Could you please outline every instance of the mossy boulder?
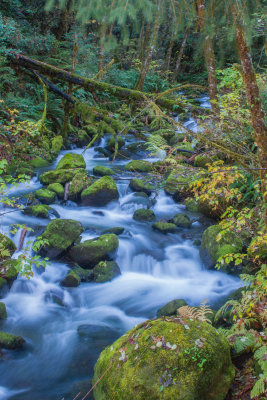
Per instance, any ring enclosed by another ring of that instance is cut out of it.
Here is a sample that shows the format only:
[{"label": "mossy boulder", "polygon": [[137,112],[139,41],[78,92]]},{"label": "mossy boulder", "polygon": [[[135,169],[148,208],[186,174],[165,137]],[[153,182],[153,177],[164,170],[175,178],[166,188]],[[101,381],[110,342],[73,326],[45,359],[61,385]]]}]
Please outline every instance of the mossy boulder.
[{"label": "mossy boulder", "polygon": [[100,261],[93,269],[94,277],[94,281],[98,283],[103,283],[109,281],[110,281],[121,274],[120,268],[119,267],[117,263],[113,261]]},{"label": "mossy boulder", "polygon": [[177,214],[173,217],[173,221],[176,226],[184,228],[190,228],[192,224],[191,220],[190,219],[186,214],[182,213],[181,214]]},{"label": "mossy boulder", "polygon": [[52,208],[47,205],[43,205],[39,204],[41,205],[35,205],[27,207],[23,210],[23,212],[25,215],[29,215],[34,216],[38,218],[48,218],[49,216],[49,212],[52,212],[53,210]]},{"label": "mossy boulder", "polygon": [[97,166],[93,168],[93,174],[97,176],[110,176],[115,174],[115,172],[110,168],[102,166]]},{"label": "mossy boulder", "polygon": [[56,170],[66,169],[85,168],[86,168],[86,164],[84,159],[82,155],[74,153],[66,153],[63,158],[59,161],[57,165]]},{"label": "mossy boulder", "polygon": [[151,172],[153,169],[151,163],[147,161],[139,160],[133,160],[126,164],[124,168],[128,171],[135,172]]},{"label": "mossy boulder", "polygon": [[80,199],[80,195],[85,188],[89,186],[92,181],[92,178],[88,176],[86,171],[84,170],[80,170],[80,172],[76,173],[71,182],[69,188],[68,198],[71,200],[76,200]]},{"label": "mossy boulder", "polygon": [[78,172],[85,171],[82,169],[63,169],[59,170],[52,170],[44,173],[40,175],[40,182],[44,185],[48,185],[52,183],[58,183],[65,184],[66,182],[70,182],[73,178]]},{"label": "mossy boulder", "polygon": [[184,204],[185,204],[186,208],[189,212],[198,212],[198,204],[196,200],[192,198],[187,198]]},{"label": "mossy boulder", "polygon": [[[189,156],[193,154],[189,152],[193,152],[194,150],[193,144],[188,142],[181,142],[183,143],[179,143],[179,145],[177,147],[179,150],[179,154],[183,155],[187,157],[191,157]],[[187,150],[184,152],[180,151],[182,149]]]},{"label": "mossy boulder", "polygon": [[0,278],[0,293],[1,291],[5,286],[7,284],[7,280],[1,277]]},{"label": "mossy boulder", "polygon": [[[200,251],[200,255],[207,268],[212,269],[216,264],[218,259],[221,257],[231,253],[238,253],[242,252],[243,242],[239,236],[233,232],[227,232],[226,234],[222,235],[221,240],[217,241],[218,236],[222,230],[222,227],[219,225],[214,225],[207,228],[204,232],[202,236]],[[227,268],[224,269],[227,270]]]},{"label": "mossy boulder", "polygon": [[76,264],[73,268],[73,270],[75,273],[75,274],[79,276],[81,282],[89,282],[93,280],[93,270],[91,270],[85,269]]},{"label": "mossy boulder", "polygon": [[1,263],[0,272],[1,277],[9,283],[11,283],[17,278],[18,274],[17,267],[16,269],[17,264],[17,260],[15,259],[8,259]]},{"label": "mossy boulder", "polygon": [[155,186],[154,186],[151,184],[145,182],[139,179],[132,179],[129,185],[132,190],[138,192],[143,192],[149,195],[155,190]]},{"label": "mossy boulder", "polygon": [[[229,344],[226,338],[220,334],[208,323],[169,317],[166,319],[161,319],[146,321],[131,330],[102,352],[95,366],[93,384],[98,383],[94,390],[94,400],[101,400],[108,399],[119,400],[125,399],[125,393],[129,399],[142,400],[147,399],[156,400],[160,399],[169,400],[224,400],[234,376],[234,368],[231,361]],[[101,381],[101,377],[111,364],[113,366]]]},{"label": "mossy boulder", "polygon": [[71,270],[70,270],[65,278],[61,281],[61,285],[65,287],[75,287],[79,286],[80,282],[81,282],[81,278],[80,277],[75,271]]},{"label": "mossy boulder", "polygon": [[80,235],[84,230],[82,226],[79,222],[69,219],[53,219],[47,226],[44,232],[41,236],[41,240],[45,240],[49,242],[40,249],[40,255],[51,258],[55,258],[63,254],[71,246],[75,243],[78,243],[80,240]]},{"label": "mossy boulder", "polygon": [[118,236],[122,234],[123,233],[125,229],[122,227],[112,227],[114,228],[109,228],[103,231],[103,234],[107,234],[110,233],[114,234]]},{"label": "mossy boulder", "polygon": [[82,147],[88,145],[91,140],[90,136],[89,136],[85,130],[79,130],[78,133],[78,145]]},{"label": "mossy boulder", "polygon": [[55,193],[58,197],[58,198],[62,199],[64,196],[64,188],[62,184],[58,183],[54,183],[50,184],[47,188],[47,190],[49,190]]},{"label": "mossy boulder", "polygon": [[171,301],[162,307],[157,311],[157,317],[169,316],[176,315],[177,313],[177,309],[183,306],[186,306],[187,304],[185,300],[181,299],[176,299]]},{"label": "mossy boulder", "polygon": [[45,160],[38,156],[38,157],[35,158],[29,161],[29,165],[33,168],[40,168],[45,167],[49,165],[49,162],[46,160]]},{"label": "mossy boulder", "polygon": [[51,142],[51,151],[56,155],[58,155],[60,152],[63,146],[63,137],[61,136],[57,136],[53,138]]},{"label": "mossy boulder", "polygon": [[182,200],[186,197],[191,194],[191,190],[188,184],[198,176],[195,169],[190,167],[179,165],[175,171],[171,172],[166,181],[166,185],[165,185],[164,189],[166,193],[171,195],[178,201]]},{"label": "mossy boulder", "polygon": [[6,307],[5,303],[1,302],[0,303],[0,321],[1,319],[5,319],[7,318],[7,314]]},{"label": "mossy boulder", "polygon": [[119,244],[119,241],[116,234],[105,234],[97,238],[88,240],[75,246],[70,249],[69,254],[70,258],[80,266],[84,268],[93,268],[98,262],[103,261],[109,261],[114,256]]},{"label": "mossy boulder", "polygon": [[8,349],[12,350],[21,348],[25,342],[25,340],[20,336],[16,336],[8,333],[0,332],[0,348]]},{"label": "mossy boulder", "polygon": [[114,201],[119,199],[119,193],[115,181],[109,176],[105,176],[96,181],[86,189],[82,192],[81,196],[83,204],[87,206],[99,206],[99,207],[107,205],[109,202]]},{"label": "mossy boulder", "polygon": [[113,136],[108,140],[106,148],[111,152],[113,153],[115,150],[116,143],[117,141],[118,149],[120,149],[125,145],[125,141],[124,140],[121,136],[117,136],[115,140],[115,137]]},{"label": "mossy boulder", "polygon": [[195,167],[208,168],[208,164],[210,164],[214,162],[214,157],[212,157],[208,155],[197,155],[194,160],[194,165]]},{"label": "mossy boulder", "polygon": [[139,209],[134,212],[133,219],[137,220],[135,221],[146,222],[151,222],[155,220],[156,218],[155,214],[154,214],[153,210],[147,209]]},{"label": "mossy boulder", "polygon": [[155,231],[158,231],[164,234],[173,233],[175,233],[177,231],[177,227],[174,223],[162,222],[157,222],[152,225],[152,226]]},{"label": "mossy boulder", "polygon": [[43,203],[48,205],[54,203],[56,200],[56,193],[47,189],[40,189],[35,192],[35,197],[40,201]]},{"label": "mossy boulder", "polygon": [[[0,243],[1,253],[5,252],[9,253],[8,254],[2,257],[2,259],[4,259],[12,256],[16,250],[16,246],[12,240],[4,234],[0,233]],[[1,261],[1,256],[0,255],[0,259]]]}]

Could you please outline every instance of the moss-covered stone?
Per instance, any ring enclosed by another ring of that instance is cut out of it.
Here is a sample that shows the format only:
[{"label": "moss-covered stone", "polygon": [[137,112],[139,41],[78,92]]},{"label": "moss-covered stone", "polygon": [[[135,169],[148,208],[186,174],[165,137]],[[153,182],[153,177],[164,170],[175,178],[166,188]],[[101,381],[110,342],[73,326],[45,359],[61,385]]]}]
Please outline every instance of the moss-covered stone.
[{"label": "moss-covered stone", "polygon": [[184,204],[185,204],[186,208],[189,212],[198,212],[198,204],[196,200],[192,198],[187,198]]},{"label": "moss-covered stone", "polygon": [[85,188],[89,186],[92,181],[92,178],[88,176],[87,172],[84,170],[79,170],[82,172],[78,172],[73,178],[70,184],[69,189],[68,198],[71,200],[76,200],[80,199],[80,195]]},{"label": "moss-covered stone", "polygon": [[17,336],[10,334],[2,332],[0,332],[0,348],[3,348],[12,350],[17,349],[22,347],[25,342],[25,341],[21,336]]},{"label": "moss-covered stone", "polygon": [[7,314],[6,307],[5,303],[1,302],[0,303],[0,321],[1,319],[5,319],[7,318]]},{"label": "moss-covered stone", "polygon": [[109,228],[103,231],[103,234],[108,234],[108,233],[112,234],[110,233],[117,235],[117,236],[121,235],[124,231],[124,228],[122,227],[112,227],[114,228]]},{"label": "moss-covered stone", "polygon": [[214,163],[214,157],[212,157],[208,155],[197,155],[194,160],[194,165],[195,167],[208,168],[208,166],[207,165],[212,163],[213,161]]},{"label": "moss-covered stone", "polygon": [[63,169],[65,170],[79,168],[86,168],[86,164],[82,155],[74,153],[66,153],[63,158],[59,161],[57,165],[56,170],[59,170]]},{"label": "moss-covered stone", "polygon": [[60,152],[63,146],[63,137],[61,136],[57,136],[53,138],[51,142],[51,151],[56,155],[58,155]]},{"label": "moss-covered stone", "polygon": [[100,261],[93,269],[94,277],[94,281],[98,283],[103,283],[109,281],[110,281],[121,274],[120,269],[117,263],[113,261]]},{"label": "moss-covered stone", "polygon": [[90,137],[85,130],[79,130],[78,133],[78,145],[82,147],[83,147],[90,143],[91,139]]},{"label": "moss-covered stone", "polygon": [[39,178],[41,183],[45,185],[48,185],[52,183],[58,183],[65,184],[66,182],[70,182],[73,178],[78,172],[85,171],[82,169],[63,169],[59,170],[52,170],[41,174]]},{"label": "moss-covered stone", "polygon": [[185,137],[186,136],[182,133],[176,133],[171,139],[170,137],[169,143],[172,147],[173,146],[179,143],[183,142],[183,141]]},{"label": "moss-covered stone", "polygon": [[139,179],[132,179],[129,185],[132,190],[138,192],[143,192],[149,195],[155,190],[155,186],[151,185],[153,184],[146,183]]},{"label": "moss-covered stone", "polygon": [[153,169],[151,163],[147,161],[139,160],[134,160],[126,164],[124,168],[128,171],[135,172],[151,172]]},{"label": "moss-covered stone", "polygon": [[110,168],[102,166],[97,166],[93,168],[93,174],[97,176],[110,176],[115,174],[115,172]]},{"label": "moss-covered stone", "polygon": [[34,168],[40,168],[45,167],[49,165],[49,162],[48,161],[41,158],[42,157],[37,156],[37,157],[29,161],[29,165]]},{"label": "moss-covered stone", "polygon": [[[226,338],[220,334],[209,324],[201,322],[168,317],[168,319],[160,319],[147,321],[131,330],[102,352],[95,366],[93,384],[98,383],[94,390],[94,400],[102,400],[106,399],[121,400],[125,399],[125,393],[128,399],[142,400],[147,399],[156,400],[160,399],[169,400],[224,400],[234,376],[234,368],[231,361],[229,344]],[[107,374],[100,381],[101,377],[111,364],[113,365]]]},{"label": "moss-covered stone", "polygon": [[80,285],[81,280],[80,276],[75,272],[76,271],[70,270],[65,278],[61,281],[61,285],[65,287],[76,287]]},{"label": "moss-covered stone", "polygon": [[49,190],[55,193],[58,197],[58,198],[62,199],[64,196],[64,188],[62,184],[58,183],[54,183],[50,184],[47,188],[47,190]]},{"label": "moss-covered stone", "polygon": [[135,221],[146,222],[151,222],[155,220],[156,218],[155,214],[154,214],[153,210],[147,209],[139,209],[134,212],[133,219],[137,220]]},{"label": "moss-covered stone", "polygon": [[2,260],[12,256],[16,250],[16,246],[12,240],[4,234],[0,233],[0,245],[1,253],[5,252],[9,253],[5,256],[0,256],[0,260]]},{"label": "moss-covered stone", "polygon": [[178,201],[182,200],[186,197],[191,194],[191,190],[189,184],[193,180],[197,177],[196,169],[186,166],[179,165],[169,176],[166,181],[166,184],[164,189],[166,193],[172,195]]},{"label": "moss-covered stone", "polygon": [[119,242],[117,235],[113,234],[106,234],[94,239],[88,240],[75,246],[70,249],[69,255],[74,262],[78,263],[81,267],[88,268],[93,268],[97,263],[101,261],[110,260],[113,256],[118,248]]},{"label": "moss-covered stone", "polygon": [[113,135],[108,141],[106,146],[109,151],[113,153],[115,150],[115,145],[117,140],[118,148],[118,149],[122,148],[125,144],[125,143],[124,139],[120,136],[117,136],[115,140],[115,138]]},{"label": "moss-covered stone", "polygon": [[26,207],[23,211],[24,214],[34,216],[40,218],[48,218],[49,216],[49,212],[52,211],[53,211],[52,208],[47,205],[34,205],[32,206]]},{"label": "moss-covered stone", "polygon": [[45,245],[40,249],[40,254],[47,257],[51,258],[55,258],[59,256],[66,251],[69,247],[75,243],[79,242],[81,234],[84,230],[82,226],[79,222],[69,219],[53,219],[47,226],[44,232],[41,236],[41,240],[45,240],[49,243]]},{"label": "moss-covered stone", "polygon": [[36,191],[35,196],[35,197],[43,203],[48,205],[54,203],[56,200],[56,193],[51,191],[47,189],[40,189]]},{"label": "moss-covered stone", "polygon": [[182,214],[177,214],[173,217],[173,221],[176,226],[184,228],[190,228],[192,224],[192,223],[189,217],[185,214],[181,213]]},{"label": "moss-covered stone", "polygon": [[83,282],[89,282],[93,280],[93,270],[91,270],[85,269],[76,264],[73,269],[73,270],[79,277],[82,283]]},{"label": "moss-covered stone", "polygon": [[183,306],[185,306],[188,304],[182,299],[176,299],[171,301],[162,307],[157,311],[157,317],[169,316],[176,315],[177,313],[177,309]]},{"label": "moss-covered stone", "polygon": [[118,200],[119,194],[115,181],[109,176],[106,176],[101,178],[95,182],[82,192],[81,196],[83,204],[89,206],[104,206],[112,201]]},{"label": "moss-covered stone", "polygon": [[17,265],[17,260],[15,259],[8,259],[1,263],[0,272],[1,277],[5,280],[10,283],[16,279],[18,275],[18,272],[16,267]]},{"label": "moss-covered stone", "polygon": [[177,146],[179,150],[184,149],[184,150],[188,150],[184,152],[179,151],[179,154],[189,157],[191,153],[188,153],[187,151],[193,152],[194,151],[193,144],[188,142],[182,142],[181,144],[180,142],[178,146]]},{"label": "moss-covered stone", "polygon": [[1,277],[0,278],[0,293],[1,291],[7,283],[7,280]]},{"label": "moss-covered stone", "polygon": [[241,239],[233,232],[228,232],[222,236],[221,241],[215,240],[223,228],[219,225],[214,225],[207,228],[204,232],[202,236],[200,251],[200,255],[207,268],[213,268],[220,257],[232,253],[239,253],[242,251],[243,243]]},{"label": "moss-covered stone", "polygon": [[173,233],[175,233],[177,230],[177,226],[175,224],[166,222],[157,222],[152,225],[153,229],[160,232],[164,234]]},{"label": "moss-covered stone", "polygon": [[19,166],[16,170],[15,175],[16,177],[23,176],[24,178],[28,177],[32,177],[34,175],[33,171],[30,166],[25,167],[23,166]]}]

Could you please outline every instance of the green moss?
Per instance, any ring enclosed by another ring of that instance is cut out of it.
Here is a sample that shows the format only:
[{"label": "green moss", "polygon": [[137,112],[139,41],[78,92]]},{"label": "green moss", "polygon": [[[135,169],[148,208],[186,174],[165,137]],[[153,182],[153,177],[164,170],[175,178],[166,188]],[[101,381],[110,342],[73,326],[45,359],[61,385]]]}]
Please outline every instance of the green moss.
[{"label": "green moss", "polygon": [[[183,143],[179,143],[177,146],[178,150],[182,149],[190,151],[194,151],[193,144],[188,142],[181,142]],[[179,151],[179,154],[183,155],[188,157],[190,154],[191,153],[185,152],[181,152]]]},{"label": "green moss", "polygon": [[63,137],[61,136],[57,136],[52,139],[51,145],[51,149],[52,153],[55,153],[53,154],[58,155],[60,152],[63,146]]},{"label": "green moss", "polygon": [[90,136],[87,134],[85,130],[79,130],[78,133],[78,145],[82,147],[86,146],[91,140]]},{"label": "green moss", "polygon": [[188,304],[182,299],[176,299],[171,301],[162,307],[157,311],[157,317],[169,316],[176,315],[177,313],[177,309],[183,306],[185,306]]},{"label": "green moss", "polygon": [[50,184],[47,188],[47,190],[49,190],[55,193],[56,193],[56,194],[61,200],[64,196],[64,186],[63,188],[62,184],[58,183],[54,183]]},{"label": "green moss", "polygon": [[15,280],[17,278],[18,274],[16,266],[17,266],[17,260],[15,259],[8,259],[3,262],[0,269],[0,274],[6,281],[11,282]]},{"label": "green moss", "polygon": [[190,228],[192,224],[189,217],[185,214],[181,213],[182,214],[177,214],[173,217],[173,221],[176,226],[186,228]]},{"label": "green moss", "polygon": [[146,222],[151,222],[155,220],[156,218],[155,214],[154,214],[153,210],[147,209],[139,209],[134,212],[133,219],[137,220],[135,221]]},{"label": "green moss", "polygon": [[67,287],[76,287],[80,285],[81,280],[80,276],[75,272],[76,271],[70,270],[67,275],[61,283],[62,286]]},{"label": "green moss", "polygon": [[114,119],[113,119],[111,123],[111,127],[113,128],[116,133],[118,133],[125,129],[125,124],[118,120]]},{"label": "green moss", "polygon": [[93,272],[92,270],[88,270],[83,268],[76,264],[73,270],[80,278],[81,282],[89,282],[93,280]]},{"label": "green moss", "polygon": [[170,233],[174,233],[178,230],[177,229],[176,225],[172,223],[162,222],[157,222],[152,225],[153,229],[160,232],[164,234]]},{"label": "green moss", "polygon": [[139,179],[132,179],[129,185],[132,190],[138,192],[143,192],[149,195],[155,190],[155,186],[154,186]]},{"label": "green moss", "polygon": [[197,155],[194,160],[194,166],[197,167],[208,168],[207,165],[208,164],[210,164],[214,162],[214,157],[213,157],[206,155]]},{"label": "green moss", "polygon": [[84,131],[88,134],[86,135],[89,135],[89,137],[93,138],[98,132],[95,126],[89,125],[88,125],[84,127]]},{"label": "green moss", "polygon": [[114,234],[118,236],[122,234],[124,232],[124,228],[122,227],[113,227],[115,228],[110,228],[105,230],[104,232],[103,230],[103,234],[107,234],[110,233]]},{"label": "green moss", "polygon": [[40,168],[45,167],[49,165],[49,162],[45,160],[38,156],[38,157],[35,158],[29,161],[29,165],[34,168]]},{"label": "green moss", "polygon": [[108,124],[104,121],[100,121],[98,125],[99,131],[103,134],[110,134],[114,135],[115,134],[115,130]]},{"label": "green moss", "polygon": [[97,166],[93,168],[93,174],[97,176],[107,176],[114,175],[115,173],[112,169],[107,167],[101,166]]},{"label": "green moss", "polygon": [[1,277],[0,278],[0,292],[7,283],[7,280]]},{"label": "green moss", "polygon": [[7,318],[7,314],[6,307],[5,303],[1,302],[0,303],[0,321],[1,319],[5,319]]},{"label": "green moss", "polygon": [[115,145],[117,140],[118,145],[118,149],[122,148],[125,144],[125,143],[124,139],[120,136],[116,136],[116,140],[114,136],[112,136],[108,141],[106,146],[109,151],[113,153],[115,150]]},{"label": "green moss", "polygon": [[[12,256],[16,250],[16,246],[10,238],[5,235],[1,233],[0,234],[0,246],[1,252],[6,251],[10,254],[6,256],[5,255],[4,259]],[[0,256],[0,261],[1,259],[1,254]]]},{"label": "green moss", "polygon": [[108,260],[112,257],[113,253],[117,250],[119,242],[118,237],[114,234],[106,234],[94,239],[88,240],[75,246],[70,250],[69,254],[72,260],[76,262],[82,267],[87,268],[91,268],[95,266],[98,262]]},{"label": "green moss", "polygon": [[177,200],[181,200],[182,199],[186,196],[190,195],[191,191],[190,188],[189,183],[197,177],[198,175],[194,169],[190,167],[184,166],[180,165],[182,166],[177,166],[175,171],[171,172],[166,181],[166,184],[164,189],[167,194],[169,194],[174,195]]},{"label": "green moss", "polygon": [[117,263],[113,261],[100,261],[93,269],[94,277],[94,281],[99,283],[103,283],[111,280],[120,275],[120,269]]},{"label": "green moss", "polygon": [[27,215],[31,215],[40,218],[48,218],[49,216],[49,211],[53,211],[52,210],[48,205],[34,205],[28,207],[23,210],[23,213]]},{"label": "green moss", "polygon": [[67,182],[70,182],[77,173],[83,171],[82,169],[63,169],[61,170],[53,170],[43,173],[39,178],[41,183],[45,185],[48,185],[52,183],[59,183],[63,184]]},{"label": "green moss", "polygon": [[0,332],[0,348],[10,349],[12,350],[17,349],[22,347],[25,342],[25,341],[22,337],[2,332]]},{"label": "green moss", "polygon": [[16,174],[17,178],[18,176],[23,175],[29,177],[33,176],[33,172],[31,168],[29,167],[23,167],[19,166],[16,170],[15,176]]},{"label": "green moss", "polygon": [[142,400],[147,399],[156,400],[160,399],[169,400],[224,400],[234,376],[234,369],[231,361],[229,344],[226,338],[218,333],[211,325],[197,321],[174,319],[168,316],[168,320],[160,319],[147,321],[131,330],[102,352],[95,366],[93,384],[97,382],[107,369],[112,365],[108,373],[99,381],[94,390],[94,400],[103,400],[108,398],[114,400],[124,400],[126,394],[128,399]]},{"label": "green moss", "polygon": [[175,130],[171,129],[161,129],[156,131],[155,132],[154,130],[153,135],[159,135],[165,139],[165,140],[169,142],[175,135]]},{"label": "green moss", "polygon": [[48,205],[54,203],[56,200],[56,193],[51,191],[47,189],[40,189],[35,192],[35,197],[43,203]]},{"label": "green moss", "polygon": [[185,202],[186,209],[190,212],[198,212],[198,204],[196,200],[192,198],[187,198]]},{"label": "green moss", "polygon": [[82,191],[92,183],[92,178],[90,178],[85,170],[81,170],[81,172],[78,172],[73,178],[69,187],[69,193],[68,197],[72,200],[76,200],[80,198],[80,195]]},{"label": "green moss", "polygon": [[86,164],[82,155],[74,153],[66,153],[63,158],[59,161],[57,165],[56,170],[67,169],[82,168],[86,168]]},{"label": "green moss", "polygon": [[151,172],[153,169],[151,163],[141,160],[134,160],[126,164],[124,168],[128,171],[137,172]]},{"label": "green moss", "polygon": [[172,146],[176,145],[178,143],[184,142],[183,141],[185,137],[185,135],[181,133],[176,133],[175,136],[174,136],[169,140],[169,144]]},{"label": "green moss", "polygon": [[89,206],[104,206],[110,202],[119,199],[119,193],[115,181],[109,176],[105,176],[96,181],[86,189],[82,192],[81,196],[83,204]]}]

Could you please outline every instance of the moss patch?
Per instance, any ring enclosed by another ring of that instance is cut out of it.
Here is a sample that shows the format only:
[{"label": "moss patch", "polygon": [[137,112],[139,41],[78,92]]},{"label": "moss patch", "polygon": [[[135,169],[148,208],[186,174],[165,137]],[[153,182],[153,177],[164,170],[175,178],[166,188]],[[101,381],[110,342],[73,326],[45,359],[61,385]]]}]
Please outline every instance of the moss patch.
[{"label": "moss patch", "polygon": [[187,198],[185,202],[186,209],[190,212],[198,212],[198,204],[196,200],[192,198]]},{"label": "moss patch", "polygon": [[182,214],[177,214],[173,217],[173,221],[176,226],[184,228],[190,228],[192,224],[189,217],[185,214],[181,213]]},{"label": "moss patch", "polygon": [[77,173],[83,171],[85,171],[81,169],[64,169],[60,170],[53,170],[46,172],[41,175],[40,176],[40,182],[45,185],[48,185],[52,183],[59,183],[63,184],[67,182],[70,182]]},{"label": "moss patch", "polygon": [[106,146],[109,151],[113,153],[115,150],[115,146],[117,141],[118,147],[118,149],[122,148],[125,144],[125,143],[124,139],[120,136],[117,136],[115,140],[115,138],[113,135],[108,141]]},{"label": "moss patch", "polygon": [[35,197],[43,203],[48,205],[54,203],[56,200],[56,193],[51,191],[47,189],[40,189],[35,192]]},{"label": "moss patch", "polygon": [[75,287],[79,286],[80,282],[81,282],[81,278],[80,277],[75,271],[71,270],[70,270],[67,275],[61,283],[62,286],[67,287]]},{"label": "moss patch", "polygon": [[115,172],[110,168],[102,166],[97,166],[93,168],[93,174],[97,176],[110,176],[115,174]]},{"label": "moss patch", "polygon": [[101,178],[95,182],[82,192],[81,196],[83,204],[89,206],[104,206],[112,201],[118,200],[119,194],[115,181],[109,176],[106,176]]},{"label": "moss patch", "polygon": [[62,184],[58,183],[54,183],[50,184],[47,188],[47,190],[49,190],[55,193],[58,197],[58,198],[62,199],[64,196],[64,188]]},{"label": "moss patch", "polygon": [[10,349],[12,350],[17,349],[22,347],[25,342],[25,341],[21,336],[17,336],[10,334],[2,332],[0,332],[0,348]]},{"label": "moss patch", "polygon": [[7,318],[7,314],[6,307],[5,303],[1,302],[0,303],[0,321],[1,319],[5,319]]},{"label": "moss patch", "polygon": [[59,161],[57,165],[56,170],[66,169],[85,168],[86,168],[86,164],[82,155],[77,154],[73,153],[66,153],[63,158]]},{"label": "moss patch", "polygon": [[143,192],[149,195],[155,190],[155,186],[152,185],[148,183],[146,183],[139,179],[132,179],[130,182],[130,188],[134,191],[139,192]]},{"label": "moss patch", "polygon": [[126,164],[124,168],[128,171],[135,172],[151,172],[153,169],[151,163],[150,163],[147,161],[138,160],[134,160]]},{"label": "moss patch", "polygon": [[[12,256],[16,250],[16,246],[12,240],[8,237],[5,235],[0,233],[0,240],[1,252],[5,251],[8,253],[4,258],[4,259]],[[0,258],[1,260],[1,256]]]},{"label": "moss patch", "polygon": [[52,211],[51,207],[50,207],[47,205],[33,205],[35,206],[30,206],[24,209],[23,212],[24,214],[34,216],[40,218],[48,218],[49,216],[49,211]]},{"label": "moss patch", "polygon": [[63,137],[61,136],[57,136],[52,139],[51,145],[51,149],[52,153],[55,153],[53,154],[58,155],[61,150],[63,146]]},{"label": "moss patch", "polygon": [[117,263],[113,261],[100,261],[93,269],[94,277],[94,281],[99,283],[103,283],[105,282],[110,281],[121,274],[120,269]]},{"label": "moss patch", "polygon": [[151,222],[155,220],[156,218],[155,214],[154,214],[153,210],[147,209],[139,209],[134,212],[133,219],[137,220],[135,221],[146,222]]},{"label": "moss patch", "polygon": [[69,187],[69,193],[68,197],[72,200],[76,200],[80,198],[80,195],[83,190],[88,186],[89,186],[92,181],[92,178],[88,176],[86,171],[85,170],[81,170],[73,178]]},{"label": "moss patch", "polygon": [[178,230],[177,229],[176,225],[172,223],[162,222],[157,222],[152,225],[153,229],[160,232],[164,234],[170,233],[174,233]]},{"label": "moss patch", "polygon": [[49,162],[45,160],[38,156],[38,157],[35,158],[29,161],[29,165],[34,168],[40,168],[45,167],[49,165]]}]

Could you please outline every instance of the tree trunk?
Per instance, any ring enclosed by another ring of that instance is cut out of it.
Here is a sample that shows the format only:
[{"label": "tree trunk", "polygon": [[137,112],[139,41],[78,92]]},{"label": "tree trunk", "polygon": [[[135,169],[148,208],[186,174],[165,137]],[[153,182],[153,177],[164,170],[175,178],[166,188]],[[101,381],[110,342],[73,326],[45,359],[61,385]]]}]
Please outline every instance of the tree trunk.
[{"label": "tree trunk", "polygon": [[[239,54],[243,69],[243,78],[246,90],[246,95],[250,111],[253,127],[255,134],[255,139],[258,149],[258,153],[259,165],[262,169],[260,174],[261,178],[261,184],[264,202],[265,206],[267,207],[267,178],[266,180],[267,172],[267,136],[263,110],[255,73],[250,52],[246,42],[244,29],[242,25],[237,23],[236,30],[236,41]],[[265,220],[267,223],[267,208],[265,212]]]},{"label": "tree trunk", "polygon": [[169,43],[169,45],[166,55],[163,67],[163,72],[165,72],[169,70],[171,58],[173,46],[174,46],[174,38],[172,37]]},{"label": "tree trunk", "polygon": [[184,53],[185,48],[186,46],[187,38],[189,33],[189,29],[188,28],[185,32],[183,41],[182,42],[179,53],[177,59],[174,72],[173,74],[172,81],[173,85],[176,82],[181,63]]},{"label": "tree trunk", "polygon": [[99,58],[98,67],[98,71],[100,71],[103,69],[104,65],[104,60],[105,52],[104,54],[105,44],[105,40],[107,28],[106,19],[106,17],[103,17],[101,25],[100,40],[100,47]]}]

